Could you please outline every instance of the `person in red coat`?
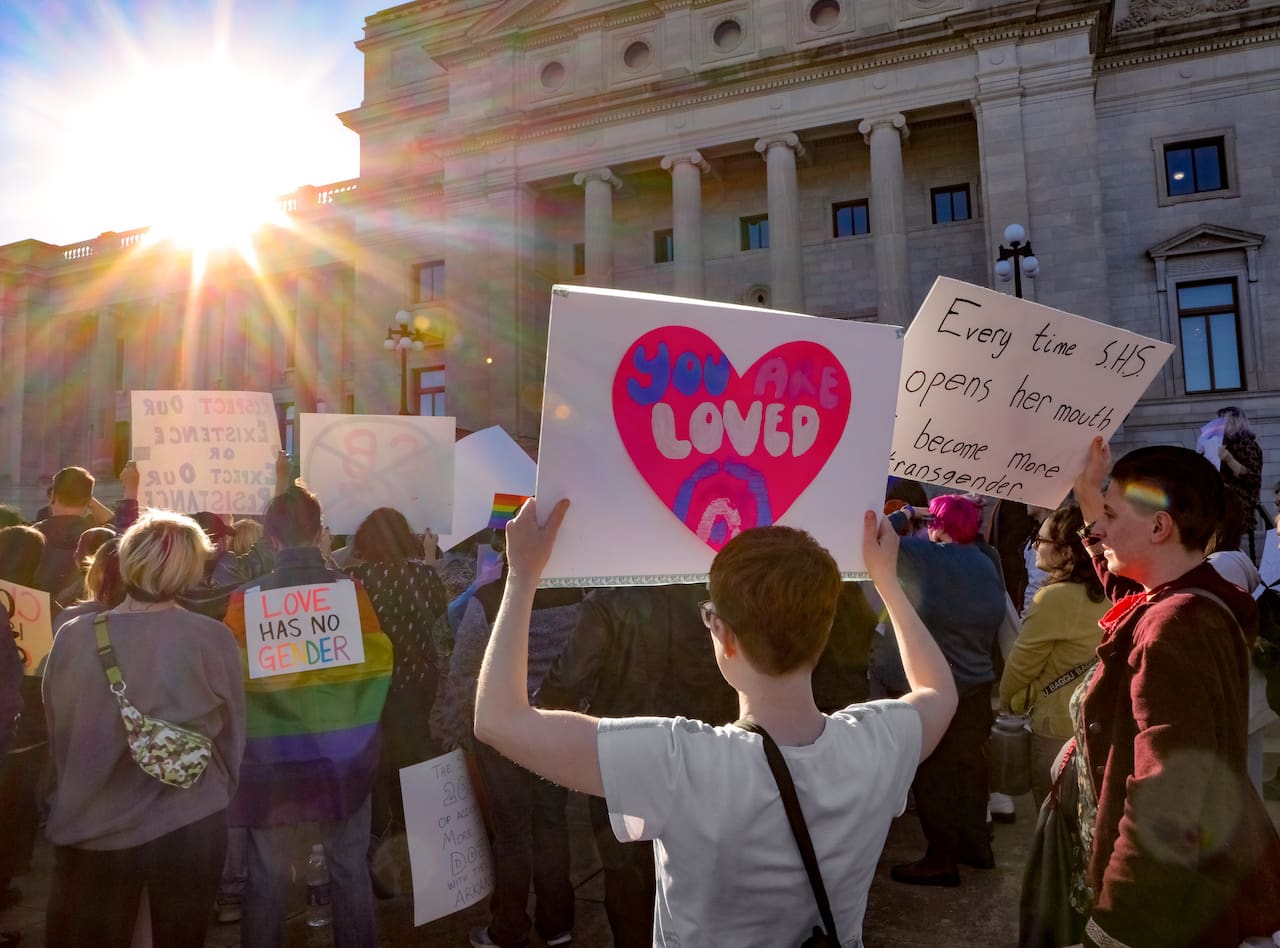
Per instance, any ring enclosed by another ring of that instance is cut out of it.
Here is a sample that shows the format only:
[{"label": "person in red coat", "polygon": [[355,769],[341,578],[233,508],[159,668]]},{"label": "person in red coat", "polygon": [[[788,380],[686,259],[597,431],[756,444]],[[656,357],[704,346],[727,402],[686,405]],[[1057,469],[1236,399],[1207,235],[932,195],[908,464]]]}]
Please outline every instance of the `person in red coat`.
[{"label": "person in red coat", "polygon": [[1247,669],[1258,616],[1251,596],[1221,578],[1205,560],[1204,550],[1224,512],[1224,488],[1214,465],[1192,450],[1164,445],[1133,450],[1116,463],[1103,490],[1111,454],[1101,438],[1095,438],[1074,488],[1086,523],[1081,531],[1113,607],[1103,618],[1098,670],[1083,700],[1084,758],[1098,801],[1087,879],[1096,899],[1084,933],[1084,944],[1104,948],[1143,946],[1235,948],[1246,938],[1280,932],[1280,839],[1246,773]]}]

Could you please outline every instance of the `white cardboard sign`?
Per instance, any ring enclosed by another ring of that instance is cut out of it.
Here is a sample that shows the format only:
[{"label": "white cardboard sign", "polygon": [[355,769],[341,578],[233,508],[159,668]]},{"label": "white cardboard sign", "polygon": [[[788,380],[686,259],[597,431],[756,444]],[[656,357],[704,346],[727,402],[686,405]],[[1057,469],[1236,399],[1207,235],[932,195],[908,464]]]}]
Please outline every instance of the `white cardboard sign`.
[{"label": "white cardboard sign", "polygon": [[449,753],[401,770],[400,775],[414,897],[414,925],[418,926],[472,905],[491,894],[494,882],[487,835],[462,750],[456,749]]},{"label": "white cardboard sign", "polygon": [[47,592],[27,587],[0,579],[0,604],[9,615],[24,666],[24,675],[39,675],[42,671],[41,664],[50,652],[53,640],[50,597]]},{"label": "white cardboard sign", "polygon": [[490,520],[494,494],[532,495],[535,489],[536,465],[527,453],[499,426],[493,426],[473,433],[459,440],[455,447],[453,521],[452,533],[438,537],[441,550],[447,550],[486,527]]},{"label": "white cardboard sign", "polygon": [[275,463],[280,447],[279,426],[271,393],[204,391],[132,391],[131,396],[131,452],[141,474],[139,504],[185,512],[210,511],[221,514],[260,514],[275,492]]},{"label": "white cardboard sign", "polygon": [[450,417],[302,413],[298,419],[302,481],[319,497],[330,529],[334,534],[353,534],[367,515],[379,507],[393,507],[405,516],[414,530],[432,529],[438,534],[452,531],[452,519],[455,419]]},{"label": "white cardboard sign", "polygon": [[889,475],[1055,509],[1068,492],[1091,439],[1098,434],[1109,440],[1174,350],[1171,344],[950,278],[938,278],[906,334]]},{"label": "white cardboard sign", "polygon": [[250,678],[260,678],[363,663],[364,659],[363,640],[356,589],[351,579],[332,582],[265,590],[257,586],[244,593],[244,625]]},{"label": "white cardboard sign", "polygon": [[621,291],[558,286],[553,289],[536,492],[543,517],[561,497],[572,502],[542,580],[547,585],[622,585],[696,581],[706,577],[715,552],[742,529],[777,522],[806,529],[831,551],[845,574],[861,574],[861,512],[882,507],[892,422],[890,411],[901,357],[901,331],[895,327],[817,318],[741,306]]}]

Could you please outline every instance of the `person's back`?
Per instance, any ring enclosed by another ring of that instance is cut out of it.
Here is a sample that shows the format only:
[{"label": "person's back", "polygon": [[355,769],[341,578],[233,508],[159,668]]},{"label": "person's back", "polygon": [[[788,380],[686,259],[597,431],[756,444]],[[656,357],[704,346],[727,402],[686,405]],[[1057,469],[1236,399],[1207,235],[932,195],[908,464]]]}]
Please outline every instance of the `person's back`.
[{"label": "person's back", "polygon": [[72,467],[63,469],[54,477],[51,493],[50,514],[33,525],[46,537],[44,553],[35,578],[36,587],[55,595],[65,587],[76,572],[75,552],[82,533],[96,525],[89,513],[89,505],[92,499],[94,479],[86,470]]},{"label": "person's back", "polygon": [[371,825],[371,797],[379,756],[379,722],[392,670],[392,648],[363,589],[342,573],[325,566],[318,545],[323,530],[319,502],[303,488],[291,487],[271,499],[264,516],[266,535],[278,551],[276,569],[233,594],[225,619],[242,651],[246,646],[246,599],[273,590],[330,583],[354,584],[364,659],[358,663],[246,679],[247,738],[239,788],[228,810],[228,826],[247,827],[248,849],[241,932],[244,948],[272,948],[283,944],[285,915],[291,889],[291,846],[300,831],[323,845],[333,879],[334,933],[338,944],[375,944],[377,935],[367,857]]}]

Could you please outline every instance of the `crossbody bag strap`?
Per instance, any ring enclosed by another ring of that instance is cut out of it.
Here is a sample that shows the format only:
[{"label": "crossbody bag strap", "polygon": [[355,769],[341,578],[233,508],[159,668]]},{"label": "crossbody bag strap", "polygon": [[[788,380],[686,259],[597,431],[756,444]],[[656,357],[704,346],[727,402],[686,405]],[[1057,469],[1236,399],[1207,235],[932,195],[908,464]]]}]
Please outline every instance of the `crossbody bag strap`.
[{"label": "crossbody bag strap", "polygon": [[94,618],[94,624],[98,655],[110,685],[112,693],[118,696],[124,694],[125,686],[112,645],[109,639],[106,614],[100,614]]},{"label": "crossbody bag strap", "polygon": [[823,921],[826,934],[834,944],[839,944],[834,921],[816,856],[789,770],[778,746],[766,730],[754,721],[745,719],[737,722],[736,726],[761,736],[767,761],[778,788],[791,829],[798,847]]},{"label": "crossbody bag strap", "polygon": [[1198,587],[1182,587],[1171,592],[1188,593],[1209,599],[1218,605],[1230,618],[1232,623],[1239,633],[1248,653],[1249,645],[1244,631],[1234,612],[1226,602],[1218,596],[1206,589]]}]

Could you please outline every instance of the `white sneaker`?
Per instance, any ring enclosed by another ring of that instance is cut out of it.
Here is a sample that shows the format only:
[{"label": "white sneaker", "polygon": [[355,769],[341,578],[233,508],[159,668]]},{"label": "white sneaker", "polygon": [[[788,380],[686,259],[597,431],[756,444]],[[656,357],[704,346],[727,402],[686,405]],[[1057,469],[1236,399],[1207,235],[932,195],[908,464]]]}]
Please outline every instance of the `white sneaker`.
[{"label": "white sneaker", "polygon": [[566,945],[572,943],[572,931],[567,931],[557,935],[549,937],[545,940],[547,946],[552,947]]}]

